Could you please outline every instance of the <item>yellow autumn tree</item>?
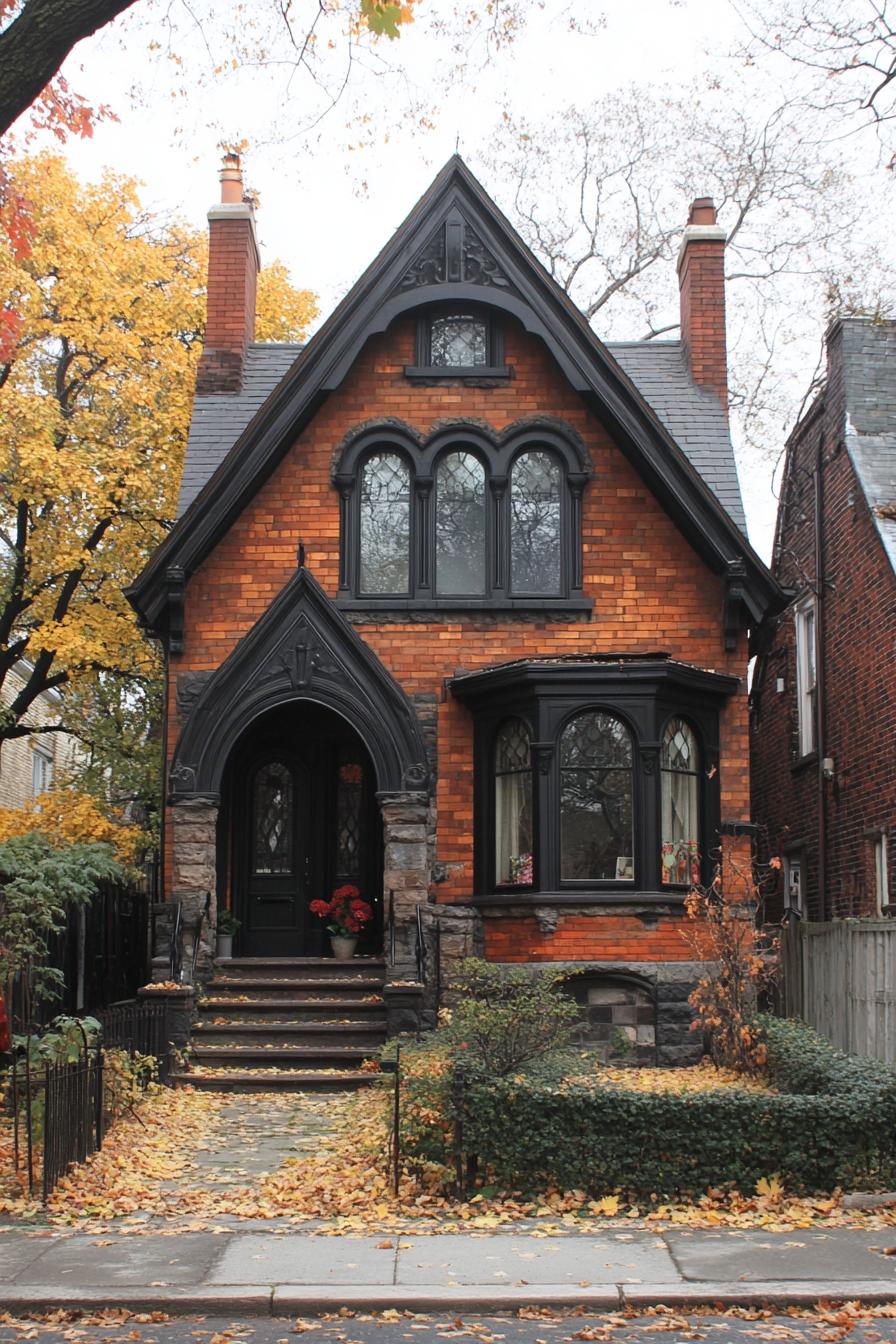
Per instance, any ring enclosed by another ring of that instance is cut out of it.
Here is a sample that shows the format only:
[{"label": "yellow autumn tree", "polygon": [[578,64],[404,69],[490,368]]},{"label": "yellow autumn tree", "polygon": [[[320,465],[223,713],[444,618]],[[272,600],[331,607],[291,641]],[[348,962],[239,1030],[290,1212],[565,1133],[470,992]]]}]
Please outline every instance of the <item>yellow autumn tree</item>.
[{"label": "yellow autumn tree", "polygon": [[46,836],[53,844],[62,847],[73,844],[105,843],[111,846],[118,861],[127,868],[133,867],[148,846],[149,838],[140,828],[128,823],[119,809],[110,809],[102,805],[92,796],[65,789],[39,795],[28,802],[24,808],[0,808],[0,844],[14,836],[36,833]]},{"label": "yellow autumn tree", "polygon": [[[0,710],[0,741],[58,729],[53,722],[36,729],[28,713],[41,691],[68,683],[82,695],[94,684],[150,688],[158,679],[157,653],[140,633],[122,591],[143,566],[174,517],[204,316],[205,237],[173,222],[155,219],[141,208],[136,183],[108,173],[96,184],[79,183],[59,157],[43,155],[17,161],[9,171],[20,199],[28,203],[30,244],[25,254],[0,232],[0,288],[8,310],[16,315],[15,341],[0,371]],[[317,310],[312,294],[293,288],[283,267],[277,264],[259,278],[259,330],[280,340],[301,338]],[[6,685],[11,668],[24,662],[25,680],[20,689]]]}]

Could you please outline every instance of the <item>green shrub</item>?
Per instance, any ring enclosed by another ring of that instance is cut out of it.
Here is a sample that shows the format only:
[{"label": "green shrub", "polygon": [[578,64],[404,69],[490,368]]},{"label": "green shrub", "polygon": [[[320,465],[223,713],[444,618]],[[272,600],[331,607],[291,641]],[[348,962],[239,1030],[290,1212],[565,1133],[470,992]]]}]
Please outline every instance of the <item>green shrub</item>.
[{"label": "green shrub", "polygon": [[447,1035],[458,1052],[463,1052],[468,1067],[494,1077],[505,1077],[529,1063],[565,1046],[572,1040],[580,1020],[576,1004],[559,989],[560,974],[547,970],[533,973],[526,968],[496,965],[476,958],[469,958],[461,963],[450,985],[457,997]]},{"label": "green shrub", "polygon": [[496,1079],[473,1074],[466,1080],[464,1102],[464,1148],[495,1181],[507,1187],[534,1191],[554,1184],[561,1189],[582,1189],[596,1196],[621,1191],[637,1199],[700,1194],[709,1188],[732,1187],[752,1193],[759,1179],[779,1174],[788,1190],[801,1193],[831,1190],[839,1186],[889,1186],[896,1177],[896,1073],[881,1064],[840,1054],[802,1023],[760,1020],[768,1046],[770,1079],[778,1094],[732,1090],[688,1093],[633,1092],[598,1078],[592,1083],[568,1083],[526,1074]]}]

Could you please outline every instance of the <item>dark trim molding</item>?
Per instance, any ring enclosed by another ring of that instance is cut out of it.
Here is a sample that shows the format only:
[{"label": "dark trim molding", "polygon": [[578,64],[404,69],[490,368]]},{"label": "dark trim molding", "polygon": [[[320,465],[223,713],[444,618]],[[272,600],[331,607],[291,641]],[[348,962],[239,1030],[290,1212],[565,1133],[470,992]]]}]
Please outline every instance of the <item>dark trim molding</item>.
[{"label": "dark trim molding", "polygon": [[297,700],[312,701],[336,712],[359,733],[373,761],[378,791],[428,790],[429,778],[426,750],[415,711],[403,690],[335,607],[306,569],[299,569],[256,624],[208,680],[189,712],[174,753],[168,781],[172,802],[220,790],[222,776],[234,746],[249,726],[266,711]]}]

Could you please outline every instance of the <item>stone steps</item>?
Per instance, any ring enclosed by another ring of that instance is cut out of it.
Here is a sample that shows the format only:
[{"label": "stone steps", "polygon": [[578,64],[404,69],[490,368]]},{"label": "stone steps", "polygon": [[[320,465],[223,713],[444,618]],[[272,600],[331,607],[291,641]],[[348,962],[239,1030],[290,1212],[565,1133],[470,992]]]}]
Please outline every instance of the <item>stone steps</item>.
[{"label": "stone steps", "polygon": [[360,1066],[376,1056],[387,1035],[382,993],[386,970],[382,959],[366,958],[344,963],[318,958],[234,958],[216,962],[216,973],[198,1007],[199,1020],[191,1039],[191,1066],[173,1075],[173,1082],[218,1091],[261,1091],[359,1087],[368,1084],[379,1076]]}]

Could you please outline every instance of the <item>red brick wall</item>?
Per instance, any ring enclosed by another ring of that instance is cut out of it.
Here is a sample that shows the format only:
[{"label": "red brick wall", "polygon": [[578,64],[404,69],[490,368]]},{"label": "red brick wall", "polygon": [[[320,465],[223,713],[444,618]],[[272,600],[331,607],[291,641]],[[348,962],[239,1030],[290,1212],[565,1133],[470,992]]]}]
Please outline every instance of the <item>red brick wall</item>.
[{"label": "red brick wall", "polygon": [[680,288],[681,332],[687,353],[692,378],[695,382],[716,392],[727,410],[728,404],[724,266],[725,250],[724,241],[696,240],[687,243],[682,258],[679,278]]},{"label": "red brick wall", "polygon": [[[772,853],[799,846],[803,854],[803,883],[811,919],[875,914],[872,834],[892,824],[896,813],[896,680],[892,672],[896,643],[896,583],[846,448],[844,398],[836,328],[829,350],[829,373],[826,391],[791,441],[782,495],[777,564],[778,578],[800,596],[817,586],[823,590],[823,652],[819,670],[826,711],[822,755],[834,758],[834,779],[819,786],[817,758],[796,764],[792,749],[796,720],[796,666],[792,607],[778,620],[770,653],[757,670],[752,721],[754,817],[767,834]],[[813,472],[820,441],[822,446],[824,586],[816,579]],[[824,808],[827,842],[826,903],[819,894],[818,852],[820,805]],[[776,693],[776,678],[784,678],[785,692]]]},{"label": "red brick wall", "polygon": [[246,218],[210,219],[209,257],[207,291],[207,319],[202,353],[197,373],[197,393],[202,394],[233,392],[239,389],[246,346],[254,339],[258,258],[252,219]]},{"label": "red brick wall", "polygon": [[[339,547],[338,495],[329,482],[334,455],[348,430],[373,416],[397,416],[425,435],[436,422],[459,416],[478,417],[499,430],[523,416],[546,414],[562,418],[581,434],[593,459],[594,474],[583,499],[585,592],[594,599],[594,616],[554,622],[542,616],[496,624],[495,616],[451,615],[430,624],[400,623],[357,626],[362,636],[409,693],[430,692],[439,696],[438,859],[450,865],[449,880],[438,889],[440,900],[468,899],[472,889],[472,722],[468,710],[445,695],[444,681],[462,668],[469,670],[518,657],[589,652],[668,650],[672,656],[717,671],[745,675],[746,650],[725,653],[721,625],[724,581],[710,572],[561,374],[543,344],[508,320],[505,356],[516,377],[499,387],[425,386],[407,381],[402,368],[414,360],[414,322],[407,318],[368,343],[355,366],[187,586],[184,654],[172,660],[172,672],[215,668],[258,619],[294,571],[299,538],[305,542],[307,566],[330,595],[337,591]],[[746,697],[733,696],[721,725],[722,818],[749,817]],[[179,726],[172,713],[169,745],[173,749]]]}]

